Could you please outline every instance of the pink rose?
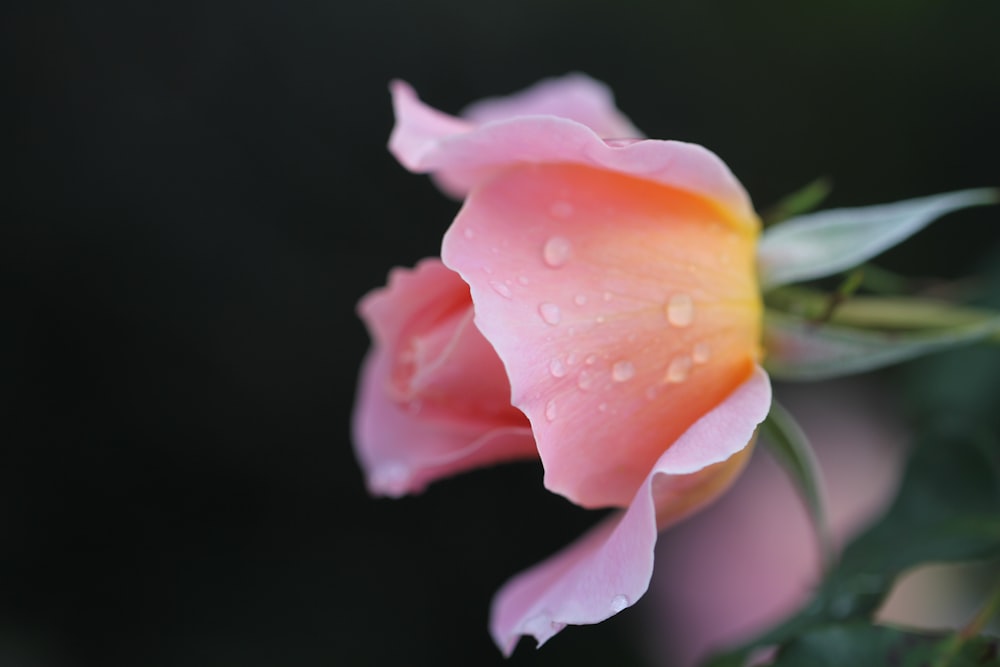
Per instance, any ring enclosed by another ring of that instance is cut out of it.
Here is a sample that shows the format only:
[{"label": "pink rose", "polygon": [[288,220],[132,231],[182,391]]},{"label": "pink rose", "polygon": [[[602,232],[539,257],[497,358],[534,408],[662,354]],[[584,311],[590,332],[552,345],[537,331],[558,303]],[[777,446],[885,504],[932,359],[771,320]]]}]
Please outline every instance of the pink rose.
[{"label": "pink rose", "polygon": [[569,624],[595,624],[634,603],[649,587],[657,532],[706,504],[728,486],[747,459],[756,428],[771,406],[768,376],[759,368],[762,309],[753,258],[760,225],[743,188],[719,159],[705,148],[680,142],[639,140],[603,85],[578,75],[543,83],[516,97],[474,105],[464,120],[425,107],[405,83],[392,84],[397,121],[389,148],[411,171],[430,172],[446,191],[467,199],[442,243],[443,266],[427,260],[410,273],[394,272],[388,288],[365,297],[359,308],[376,341],[363,371],[355,424],[358,454],[374,492],[396,494],[418,490],[432,479],[472,466],[537,453],[544,466],[546,487],[585,507],[622,508],[568,548],[506,583],[494,600],[490,631],[503,652],[510,654],[521,635],[531,634],[541,643]]}]

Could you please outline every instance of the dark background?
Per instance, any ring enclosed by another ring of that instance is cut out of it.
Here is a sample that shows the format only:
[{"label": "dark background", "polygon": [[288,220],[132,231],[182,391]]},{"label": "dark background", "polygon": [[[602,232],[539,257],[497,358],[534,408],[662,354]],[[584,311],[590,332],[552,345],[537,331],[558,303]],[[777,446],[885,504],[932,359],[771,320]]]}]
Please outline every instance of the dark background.
[{"label": "dark background", "polygon": [[[4,9],[0,30],[7,79],[2,226],[0,261],[0,666],[131,666],[481,665],[502,663],[485,630],[490,596],[504,579],[576,536],[593,518],[541,490],[538,466],[522,464],[468,474],[401,502],[368,498],[350,447],[349,421],[357,370],[368,339],[352,308],[363,292],[384,282],[388,268],[437,253],[440,237],[458,206],[397,165],[384,148],[392,122],[386,83],[404,77],[434,106],[453,112],[478,97],[515,91],[541,78],[579,69],[611,84],[624,111],[651,136],[700,142],[723,156],[761,208],[819,176],[833,178],[832,206],[869,204],[1000,182],[1000,2],[700,2],[561,0],[372,0],[208,2],[31,2]],[[981,209],[953,215],[887,258],[888,265],[917,275],[967,274],[996,247],[997,210]],[[523,644],[510,664],[644,664],[641,633],[657,626],[641,605],[596,628],[567,630],[538,653]]]}]

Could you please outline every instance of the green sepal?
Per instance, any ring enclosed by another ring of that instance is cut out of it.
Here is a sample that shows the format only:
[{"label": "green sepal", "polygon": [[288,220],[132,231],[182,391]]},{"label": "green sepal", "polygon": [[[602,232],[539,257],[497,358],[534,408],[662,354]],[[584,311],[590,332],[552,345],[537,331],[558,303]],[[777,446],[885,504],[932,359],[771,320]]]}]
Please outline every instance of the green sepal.
[{"label": "green sepal", "polygon": [[[769,309],[765,312],[763,337],[764,347],[768,351],[763,366],[774,378],[784,380],[819,380],[868,371],[921,356],[996,336],[1000,331],[1000,315],[992,311],[958,308],[949,309],[945,304],[926,302],[909,302],[899,299],[852,299],[836,310],[829,322],[818,322],[811,318],[788,314]],[[878,325],[879,329],[859,328]],[[845,326],[849,321],[855,326]]]},{"label": "green sepal", "polygon": [[826,498],[820,468],[814,451],[805,433],[789,412],[775,400],[770,411],[760,428],[762,441],[790,477],[803,500],[812,522],[823,559],[825,569],[833,563],[834,553],[833,541],[826,508]]},{"label": "green sepal", "polygon": [[946,193],[877,206],[834,209],[799,216],[765,228],[757,249],[758,271],[762,289],[767,290],[783,285],[824,277],[855,267],[912,235],[939,217],[961,208],[1000,202],[997,189],[983,188]]}]

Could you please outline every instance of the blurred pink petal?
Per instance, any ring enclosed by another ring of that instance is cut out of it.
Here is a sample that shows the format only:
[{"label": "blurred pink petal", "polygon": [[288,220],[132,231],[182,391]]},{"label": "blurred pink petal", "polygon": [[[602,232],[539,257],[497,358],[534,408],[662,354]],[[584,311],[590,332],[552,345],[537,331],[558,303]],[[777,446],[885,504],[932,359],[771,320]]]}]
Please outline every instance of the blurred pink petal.
[{"label": "blurred pink petal", "polygon": [[491,634],[505,655],[510,655],[521,635],[533,635],[540,645],[569,624],[593,624],[604,620],[636,602],[646,592],[652,572],[654,547],[658,530],[681,519],[720,494],[736,476],[748,456],[755,430],[770,408],[771,392],[767,375],[758,367],[744,384],[687,430],[657,461],[626,511],[605,521],[568,548],[509,581],[495,597],[491,617]]},{"label": "blurred pink petal", "polygon": [[639,138],[643,135],[615,105],[614,97],[608,86],[584,74],[574,73],[560,77],[545,79],[525,90],[508,96],[488,98],[470,105],[461,112],[461,116],[477,125],[510,119],[517,116],[540,115],[550,115],[575,121],[589,127],[601,137],[607,139]]},{"label": "blurred pink petal", "polygon": [[647,140],[630,142],[606,141],[591,128],[574,120],[552,116],[518,116],[477,126],[446,115],[423,104],[409,85],[395,80],[391,86],[397,121],[389,141],[389,149],[408,170],[421,173],[433,172],[448,192],[461,196],[499,170],[520,163],[559,163],[584,165],[641,178],[707,198],[717,203],[721,216],[733,223],[756,228],[757,220],[746,192],[722,161],[712,152],[698,145],[674,141]]},{"label": "blurred pink petal", "polygon": [[358,305],[359,313],[371,331],[375,343],[363,364],[353,426],[355,447],[372,493],[395,496],[422,490],[430,481],[478,466],[536,455],[533,439],[525,416],[510,404],[510,386],[497,355],[472,323],[472,307],[466,283],[434,258],[419,263],[413,270],[395,269],[390,274],[388,287],[369,292]]},{"label": "blurred pink petal", "polygon": [[[727,495],[703,513],[672,530],[669,543],[657,552],[657,575],[651,590],[650,638],[657,664],[692,667],[713,651],[739,643],[779,621],[806,601],[820,578],[820,557],[808,516],[786,474],[770,456],[757,456]],[[870,382],[844,381],[808,387],[792,385],[779,398],[797,417],[816,449],[828,496],[831,525],[841,543],[855,533],[891,501],[901,469],[905,435],[886,397]]]},{"label": "blurred pink petal", "polygon": [[546,487],[585,507],[627,506],[659,457],[688,427],[718,404],[751,374],[758,354],[761,300],[754,279],[754,228],[730,222],[717,202],[620,173],[583,166],[550,164],[511,166],[474,191],[444,238],[442,259],[470,284],[478,326],[503,360],[513,388],[513,403],[529,416],[545,469]]}]

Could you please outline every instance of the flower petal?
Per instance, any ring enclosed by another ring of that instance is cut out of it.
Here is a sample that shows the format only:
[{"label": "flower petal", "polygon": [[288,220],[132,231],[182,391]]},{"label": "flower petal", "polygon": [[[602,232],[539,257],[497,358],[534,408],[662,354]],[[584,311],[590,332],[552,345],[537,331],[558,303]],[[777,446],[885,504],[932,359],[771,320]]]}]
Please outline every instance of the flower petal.
[{"label": "flower petal", "polygon": [[508,581],[494,599],[491,617],[491,634],[503,653],[509,656],[521,635],[533,635],[541,645],[568,624],[593,624],[604,620],[636,602],[647,590],[653,569],[653,552],[658,532],[714,499],[729,485],[746,462],[756,426],[764,419],[770,406],[771,392],[767,375],[759,368],[721,404],[693,425],[658,460],[626,511],[605,521],[568,548]]},{"label": "flower petal", "polygon": [[441,113],[421,103],[407,84],[397,81],[391,85],[397,121],[389,143],[390,150],[406,168],[418,173],[433,172],[449,193],[461,195],[499,170],[520,163],[561,163],[585,165],[632,175],[711,199],[720,205],[722,215],[731,221],[756,230],[759,224],[746,192],[726,166],[715,154],[700,146],[683,142],[650,140],[630,142],[605,141],[592,129],[576,121],[552,116],[521,116],[476,127]]},{"label": "flower petal", "polygon": [[477,466],[537,455],[527,420],[509,402],[510,388],[501,364],[493,350],[472,323],[472,309],[466,284],[437,260],[424,260],[412,271],[397,269],[390,274],[389,287],[371,292],[359,303],[359,312],[376,339],[363,365],[353,425],[356,453],[366,473],[369,490],[374,494],[397,496],[422,490],[430,481]]},{"label": "flower petal", "polygon": [[478,125],[528,115],[549,115],[573,120],[590,128],[601,137],[610,139],[639,138],[643,134],[616,108],[612,92],[606,85],[584,74],[574,73],[562,77],[545,79],[525,90],[508,96],[485,99],[468,106],[460,115]]},{"label": "flower petal", "polygon": [[766,228],[760,242],[758,252],[761,282],[764,289],[826,276],[854,267],[911,236],[939,217],[964,207],[997,203],[1000,199],[997,189],[983,188],[948,193],[882,205],[857,208],[833,209],[800,216]]},{"label": "flower petal", "polygon": [[742,225],[727,224],[717,204],[689,193],[617,173],[576,165],[520,165],[504,171],[471,195],[443,241],[443,259],[471,285],[477,325],[502,358],[511,381],[513,403],[529,416],[546,472],[546,487],[584,506],[626,506],[656,460],[689,426],[721,401],[750,375],[758,353],[760,304],[753,278],[754,233]]}]

